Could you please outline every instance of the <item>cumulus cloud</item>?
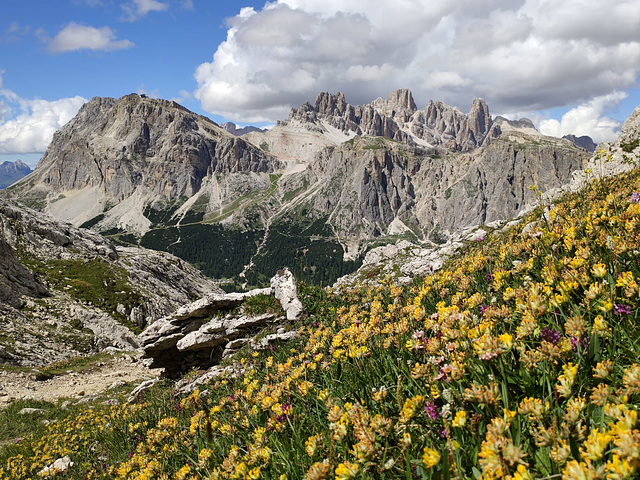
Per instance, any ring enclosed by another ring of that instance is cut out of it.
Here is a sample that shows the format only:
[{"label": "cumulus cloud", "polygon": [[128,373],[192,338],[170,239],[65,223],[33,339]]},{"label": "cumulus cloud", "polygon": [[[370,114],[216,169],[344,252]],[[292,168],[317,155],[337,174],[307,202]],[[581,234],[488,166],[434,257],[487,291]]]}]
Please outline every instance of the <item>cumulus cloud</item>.
[{"label": "cumulus cloud", "polygon": [[51,39],[48,46],[49,50],[54,53],[60,53],[81,50],[110,51],[131,48],[135,44],[128,40],[117,40],[113,31],[108,27],[95,28],[95,27],[76,24],[75,22],[71,22]]},{"label": "cumulus cloud", "polygon": [[560,2],[549,0],[499,0],[431,2],[424,0],[378,0],[374,9],[367,0],[274,0],[260,10],[245,8],[229,20],[226,40],[218,46],[210,62],[202,63],[194,73],[199,87],[194,94],[206,111],[239,121],[273,121],[287,116],[290,107],[311,100],[321,91],[343,91],[350,103],[363,104],[398,88],[411,88],[418,105],[425,105],[430,99],[441,100],[466,110],[476,96],[485,98],[493,111],[536,111],[586,103],[591,99],[633,87],[640,72],[640,39],[637,34],[640,23],[640,0],[605,2],[598,0],[567,0]]},{"label": "cumulus cloud", "polygon": [[578,106],[570,110],[562,116],[561,120],[551,119],[540,120],[539,130],[544,134],[559,137],[569,134],[573,134],[577,136],[588,135],[597,143],[610,140],[619,132],[621,123],[606,116],[605,114],[628,96],[623,92],[613,92],[613,93],[595,98],[587,103]]},{"label": "cumulus cloud", "polygon": [[169,8],[169,4],[167,3],[156,0],[133,0],[122,5],[122,8],[125,13],[124,20],[131,21],[135,21],[151,12],[158,11],[164,11]]},{"label": "cumulus cloud", "polygon": [[[43,153],[51,141],[54,133],[57,130],[73,118],[79,109],[87,100],[79,96],[52,101],[37,99],[29,100],[18,97],[14,92],[4,89],[0,89],[0,154],[16,154]],[[3,84],[0,77],[0,86]]]}]

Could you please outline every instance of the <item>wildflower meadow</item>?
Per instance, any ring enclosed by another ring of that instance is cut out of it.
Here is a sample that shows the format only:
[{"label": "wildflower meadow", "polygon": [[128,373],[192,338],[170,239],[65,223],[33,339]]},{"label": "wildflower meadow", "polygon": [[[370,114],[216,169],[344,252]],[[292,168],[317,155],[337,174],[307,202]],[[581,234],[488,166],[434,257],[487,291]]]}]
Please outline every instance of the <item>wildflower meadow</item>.
[{"label": "wildflower meadow", "polygon": [[[9,480],[55,476],[78,479],[413,479],[612,479],[639,478],[640,337],[638,311],[640,296],[640,170],[607,180],[594,180],[585,190],[539,207],[519,223],[471,242],[440,271],[407,285],[356,286],[339,292],[301,285],[307,317],[299,326],[300,339],[266,352],[243,351],[241,376],[221,378],[184,398],[175,397],[169,383],[154,388],[139,404],[96,405],[47,425],[42,431],[0,449],[0,478]],[[43,471],[44,467],[66,454],[74,463],[66,472]]]}]

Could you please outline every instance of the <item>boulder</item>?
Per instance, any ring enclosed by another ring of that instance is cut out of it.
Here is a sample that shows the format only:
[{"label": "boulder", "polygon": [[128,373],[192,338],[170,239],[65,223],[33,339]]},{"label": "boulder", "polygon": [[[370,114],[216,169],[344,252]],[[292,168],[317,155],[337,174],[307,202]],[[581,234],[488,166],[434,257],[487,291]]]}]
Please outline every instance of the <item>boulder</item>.
[{"label": "boulder", "polygon": [[68,455],[57,459],[50,465],[43,468],[37,475],[43,477],[46,476],[54,476],[58,474],[66,471],[75,464]]},{"label": "boulder", "polygon": [[297,295],[297,286],[295,278],[289,269],[285,268],[285,269],[278,271],[276,275],[271,279],[270,284],[274,295],[280,302],[286,313],[287,320],[297,320],[300,316],[303,310],[302,305]]}]

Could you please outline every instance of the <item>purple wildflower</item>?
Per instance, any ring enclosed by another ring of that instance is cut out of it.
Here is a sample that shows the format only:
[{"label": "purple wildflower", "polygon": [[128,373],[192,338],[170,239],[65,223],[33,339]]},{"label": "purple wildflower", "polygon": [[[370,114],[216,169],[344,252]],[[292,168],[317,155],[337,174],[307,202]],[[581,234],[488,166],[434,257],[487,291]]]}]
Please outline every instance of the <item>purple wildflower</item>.
[{"label": "purple wildflower", "polygon": [[638,203],[640,200],[640,192],[636,191],[634,191],[631,196],[630,199],[631,203],[634,204]]},{"label": "purple wildflower", "polygon": [[425,404],[424,409],[427,414],[432,420],[436,420],[438,416],[438,411],[437,407],[433,401],[429,401]]},{"label": "purple wildflower", "polygon": [[480,313],[482,314],[486,313],[484,312],[490,307],[487,305],[481,305],[480,308]]},{"label": "purple wildflower", "polygon": [[446,428],[443,428],[439,431],[441,438],[447,438],[447,433]]},{"label": "purple wildflower", "polygon": [[614,304],[614,312],[619,315],[627,315],[631,313],[631,309],[629,305],[623,304]]},{"label": "purple wildflower", "polygon": [[576,352],[582,352],[586,350],[588,346],[589,340],[587,337],[578,338],[576,337],[571,337],[571,339],[572,349]]},{"label": "purple wildflower", "polygon": [[549,342],[553,344],[557,344],[560,339],[561,335],[559,331],[548,328],[543,328],[540,334],[542,339]]}]

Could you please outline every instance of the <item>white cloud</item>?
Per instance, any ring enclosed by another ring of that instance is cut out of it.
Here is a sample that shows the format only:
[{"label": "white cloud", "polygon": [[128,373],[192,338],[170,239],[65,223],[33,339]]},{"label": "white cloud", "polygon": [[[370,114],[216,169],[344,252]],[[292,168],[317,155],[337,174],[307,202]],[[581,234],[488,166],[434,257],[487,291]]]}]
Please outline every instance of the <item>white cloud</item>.
[{"label": "white cloud", "polygon": [[628,96],[623,92],[614,92],[607,95],[597,97],[586,103],[573,108],[563,115],[560,121],[553,119],[540,120],[539,129],[542,134],[560,137],[569,134],[573,134],[577,136],[588,135],[597,143],[610,140],[619,132],[621,123],[606,116],[606,112],[617,106],[623,100]]},{"label": "white cloud", "polygon": [[72,51],[83,50],[110,51],[130,48],[135,45],[129,40],[117,40],[113,31],[108,27],[95,28],[90,26],[81,25],[71,22],[60,31],[49,43],[48,49],[54,53],[60,53]]},{"label": "white cloud", "polygon": [[48,101],[39,99],[29,100],[19,98],[16,94],[9,90],[0,90],[0,154],[14,154],[43,153],[51,141],[53,133],[73,118],[79,109],[87,100],[79,96],[52,101]]},{"label": "white cloud", "polygon": [[[121,5],[126,15],[123,20],[131,21],[135,21],[146,15],[150,12],[159,11],[166,11],[169,7],[170,4],[156,0],[132,0],[131,2]],[[187,7],[189,2],[186,2]]]},{"label": "white cloud", "polygon": [[287,115],[290,107],[313,99],[321,91],[343,91],[351,104],[363,104],[398,88],[411,88],[419,107],[432,99],[441,100],[465,110],[476,96],[485,98],[493,111],[535,111],[575,105],[634,86],[640,73],[640,0],[605,2],[598,0],[497,0],[432,2],[425,0],[378,0],[374,9],[367,0],[274,0],[258,11],[247,7],[230,20],[226,40],[219,45],[210,62],[202,63],[195,72],[198,87],[195,96],[206,111],[239,121],[274,121]]}]

